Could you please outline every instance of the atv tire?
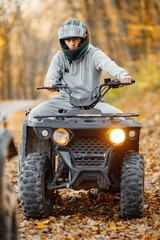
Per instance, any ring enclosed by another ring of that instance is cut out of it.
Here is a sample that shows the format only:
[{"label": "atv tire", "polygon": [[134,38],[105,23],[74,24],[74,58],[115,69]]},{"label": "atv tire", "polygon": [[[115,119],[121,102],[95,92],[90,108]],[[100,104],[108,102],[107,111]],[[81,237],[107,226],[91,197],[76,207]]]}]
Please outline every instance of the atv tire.
[{"label": "atv tire", "polygon": [[47,184],[52,181],[53,177],[52,168],[51,163],[47,155],[38,153],[34,152],[36,153],[31,153],[25,158],[23,163],[22,164],[19,175],[19,194],[22,205],[22,207],[24,214],[27,219],[30,218],[35,218],[39,219],[50,216],[51,215],[53,206],[53,191],[49,191],[47,188]]},{"label": "atv tire", "polygon": [[141,155],[137,153],[128,153],[124,158],[123,165],[122,163],[121,180],[121,184],[120,205],[120,211],[121,217],[126,218],[137,218],[142,217],[144,208],[144,160],[143,155]]}]

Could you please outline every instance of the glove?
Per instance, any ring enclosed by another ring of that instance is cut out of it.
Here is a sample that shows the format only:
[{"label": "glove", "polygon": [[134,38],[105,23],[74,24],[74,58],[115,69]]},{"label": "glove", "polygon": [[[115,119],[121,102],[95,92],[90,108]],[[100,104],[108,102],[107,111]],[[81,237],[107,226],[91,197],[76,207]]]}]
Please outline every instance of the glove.
[{"label": "glove", "polygon": [[44,83],[44,87],[51,87],[55,85],[53,84],[55,84],[53,80],[46,80]]},{"label": "glove", "polygon": [[125,76],[121,78],[120,77],[120,82],[123,83],[131,83],[132,77],[129,75],[127,75]]}]

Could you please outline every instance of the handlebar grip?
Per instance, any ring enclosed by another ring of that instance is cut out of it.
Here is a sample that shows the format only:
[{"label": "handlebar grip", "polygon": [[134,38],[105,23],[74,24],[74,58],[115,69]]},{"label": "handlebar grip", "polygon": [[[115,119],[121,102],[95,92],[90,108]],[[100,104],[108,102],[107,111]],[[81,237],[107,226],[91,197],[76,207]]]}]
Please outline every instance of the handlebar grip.
[{"label": "handlebar grip", "polygon": [[37,87],[37,90],[41,90],[44,89],[42,90],[46,89],[44,90],[55,91],[56,90],[55,87],[47,87],[41,86],[43,87]]},{"label": "handlebar grip", "polygon": [[37,87],[37,90],[45,89],[54,92],[52,91],[57,91],[57,92],[61,90],[59,89],[68,89],[67,85],[64,85],[60,83],[58,83],[56,84],[51,87],[47,87],[43,86]]},{"label": "handlebar grip", "polygon": [[42,87],[37,87],[37,90],[45,89],[50,90],[51,88],[52,87],[48,87],[40,86]]}]

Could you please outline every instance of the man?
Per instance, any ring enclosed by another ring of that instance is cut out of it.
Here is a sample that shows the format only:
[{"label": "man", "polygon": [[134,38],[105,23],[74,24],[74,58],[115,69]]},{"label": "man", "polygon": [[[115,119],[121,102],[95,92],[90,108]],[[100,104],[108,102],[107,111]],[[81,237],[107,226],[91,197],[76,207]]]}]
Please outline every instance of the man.
[{"label": "man", "polygon": [[[70,19],[62,24],[58,32],[58,36],[62,50],[57,52],[53,58],[49,67],[44,84],[45,87],[51,87],[57,82],[61,81],[69,86],[72,92],[73,96],[80,99],[91,95],[92,91],[99,85],[102,71],[107,73],[118,79],[122,82],[131,82],[131,77],[124,69],[120,67],[113,61],[103,52],[89,43],[89,36],[87,27],[79,20],[75,19]],[[69,97],[67,93],[62,91],[58,96],[55,96],[51,99],[39,105],[30,111],[30,119],[39,116],[50,116],[56,113],[59,108],[63,109],[68,110],[72,108],[72,106],[69,102]],[[122,111],[106,103],[100,102],[94,107],[99,109],[105,113],[117,113]]]}]

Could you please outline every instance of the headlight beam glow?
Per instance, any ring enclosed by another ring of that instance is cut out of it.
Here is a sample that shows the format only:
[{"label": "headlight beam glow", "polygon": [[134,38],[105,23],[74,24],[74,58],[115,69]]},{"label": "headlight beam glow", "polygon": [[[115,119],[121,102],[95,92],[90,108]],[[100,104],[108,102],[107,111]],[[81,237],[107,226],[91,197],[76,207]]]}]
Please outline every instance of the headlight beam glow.
[{"label": "headlight beam glow", "polygon": [[109,133],[109,138],[112,143],[116,145],[118,145],[122,144],[125,140],[126,137],[125,134],[124,130],[119,128],[115,128],[117,129],[112,129]]}]

